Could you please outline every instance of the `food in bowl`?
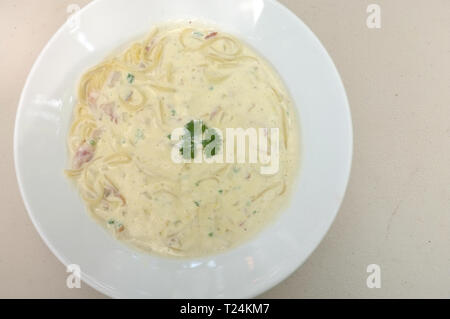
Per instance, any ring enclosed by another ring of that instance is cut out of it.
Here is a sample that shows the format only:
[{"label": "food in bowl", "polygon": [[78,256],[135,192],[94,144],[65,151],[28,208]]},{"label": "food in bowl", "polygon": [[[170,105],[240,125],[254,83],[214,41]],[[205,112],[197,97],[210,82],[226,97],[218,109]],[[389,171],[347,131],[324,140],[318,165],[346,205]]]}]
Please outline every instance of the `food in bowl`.
[{"label": "food in bowl", "polygon": [[[112,55],[83,74],[78,87],[78,100],[68,138],[71,168],[65,172],[75,183],[91,215],[119,239],[139,249],[165,256],[193,257],[217,253],[238,245],[257,233],[270,223],[288,202],[298,168],[299,156],[299,130],[297,116],[288,93],[277,73],[268,62],[242,41],[213,27],[194,22],[177,22],[156,26],[145,39],[133,43],[121,53]],[[249,150],[240,156],[239,152],[247,143]]]}]

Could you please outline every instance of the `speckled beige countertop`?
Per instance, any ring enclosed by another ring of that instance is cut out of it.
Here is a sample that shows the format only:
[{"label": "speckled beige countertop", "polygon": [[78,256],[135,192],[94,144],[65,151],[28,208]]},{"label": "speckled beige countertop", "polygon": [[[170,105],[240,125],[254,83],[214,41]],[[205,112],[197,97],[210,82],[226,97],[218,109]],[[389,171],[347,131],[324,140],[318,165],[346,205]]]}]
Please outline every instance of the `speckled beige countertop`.
[{"label": "speckled beige countertop", "polygon": [[[450,1],[446,0],[280,0],[305,22],[321,40],[337,65],[347,90],[353,117],[355,150],[352,173],[346,197],[337,218],[322,243],[302,267],[286,280],[261,296],[268,298],[307,298],[450,297],[450,17]],[[85,284],[79,289],[67,289],[65,268],[43,243],[28,217],[19,193],[13,163],[13,127],[20,93],[32,64],[47,41],[68,17],[67,8],[69,4],[85,5],[88,0],[0,0],[0,177],[0,297],[87,298],[105,297]],[[377,3],[381,9],[381,29],[369,29],[366,24],[367,5]],[[366,285],[368,264],[378,264],[381,269],[381,288],[369,289]]]}]

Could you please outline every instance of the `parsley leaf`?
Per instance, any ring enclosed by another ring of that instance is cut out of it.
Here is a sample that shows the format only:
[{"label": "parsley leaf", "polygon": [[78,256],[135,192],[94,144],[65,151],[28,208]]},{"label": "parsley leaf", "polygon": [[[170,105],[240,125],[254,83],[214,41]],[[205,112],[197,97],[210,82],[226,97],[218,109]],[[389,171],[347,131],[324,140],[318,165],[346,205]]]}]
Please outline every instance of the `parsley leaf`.
[{"label": "parsley leaf", "polygon": [[[180,149],[180,153],[186,159],[194,159],[196,150],[196,142],[197,138],[196,134],[201,133],[201,144],[203,148],[204,148],[211,143],[217,139],[219,140],[219,136],[218,132],[214,129],[210,129],[204,124],[202,120],[192,120],[185,125],[187,132],[182,138],[183,142],[182,146]],[[219,152],[217,144],[206,156],[209,157],[214,156]],[[195,128],[197,128],[200,127],[200,132],[195,132]],[[204,136],[206,131],[206,138]]]},{"label": "parsley leaf", "polygon": [[135,78],[135,76],[133,74],[129,73],[128,73],[127,77],[127,81],[131,84],[134,82]]}]

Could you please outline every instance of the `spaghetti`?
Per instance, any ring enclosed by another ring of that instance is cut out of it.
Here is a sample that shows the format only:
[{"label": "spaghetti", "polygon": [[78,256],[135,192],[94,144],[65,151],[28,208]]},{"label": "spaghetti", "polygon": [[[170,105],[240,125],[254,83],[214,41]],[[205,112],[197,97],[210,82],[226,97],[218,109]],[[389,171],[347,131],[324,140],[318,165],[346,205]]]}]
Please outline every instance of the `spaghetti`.
[{"label": "spaghetti", "polygon": [[[75,182],[90,214],[120,239],[136,247],[167,256],[199,256],[218,252],[241,243],[266,225],[287,201],[297,167],[298,157],[298,129],[292,104],[280,79],[270,65],[247,46],[232,36],[203,25],[183,24],[162,25],[154,28],[144,40],[132,44],[123,52],[108,59],[84,73],[78,85],[78,99],[69,133],[68,142],[72,167],[65,174]],[[281,133],[279,172],[272,175],[262,175],[259,171],[260,164],[189,163],[179,164],[172,162],[170,155],[175,143],[170,138],[171,131],[193,120],[197,120],[224,131],[228,128],[279,128]]]}]

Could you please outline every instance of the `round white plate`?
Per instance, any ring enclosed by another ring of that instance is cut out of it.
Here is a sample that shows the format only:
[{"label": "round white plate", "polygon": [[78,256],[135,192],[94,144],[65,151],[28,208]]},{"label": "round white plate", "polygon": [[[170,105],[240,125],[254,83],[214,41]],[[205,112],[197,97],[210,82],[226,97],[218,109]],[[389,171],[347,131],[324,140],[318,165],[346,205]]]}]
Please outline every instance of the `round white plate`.
[{"label": "round white plate", "polygon": [[[85,7],[56,33],[42,52],[34,65],[23,90],[16,119],[14,149],[16,169],[21,192],[31,219],[45,242],[62,263],[80,265],[84,282],[112,297],[203,298],[239,298],[256,296],[280,282],[300,266],[316,247],[329,228],[343,199],[350,171],[352,154],[352,134],[351,119],[345,91],[336,68],[326,51],[311,31],[292,13],[274,0],[167,0],[97,0]],[[145,34],[153,24],[175,19],[196,19],[216,24],[221,29],[237,36],[250,44],[273,64],[285,82],[298,108],[302,133],[302,166],[298,184],[290,206],[276,221],[252,240],[234,249],[215,256],[182,260],[162,258],[137,252],[117,241],[88,216],[76,190],[62,173],[67,166],[66,137],[74,105],[77,80],[84,70],[100,61],[110,52],[128,42]]]}]

